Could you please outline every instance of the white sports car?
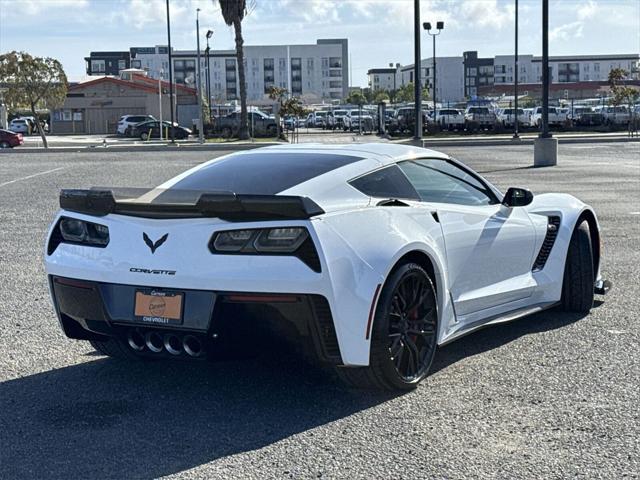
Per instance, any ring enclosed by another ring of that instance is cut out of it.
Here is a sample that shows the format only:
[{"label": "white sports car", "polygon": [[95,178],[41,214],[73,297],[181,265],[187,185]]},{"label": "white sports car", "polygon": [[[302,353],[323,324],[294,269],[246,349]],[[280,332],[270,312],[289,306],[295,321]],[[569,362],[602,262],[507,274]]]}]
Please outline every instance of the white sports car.
[{"label": "white sports car", "polygon": [[130,359],[149,357],[209,358],[249,330],[264,329],[291,340],[338,370],[339,376],[354,386],[408,390],[427,375],[437,347],[483,326],[515,319],[556,305],[570,311],[588,312],[595,294],[604,294],[610,285],[600,277],[600,233],[594,210],[569,194],[534,195],[522,188],[510,188],[505,194],[465,166],[446,155],[431,150],[388,144],[278,146],[235,153],[202,164],[151,190],[123,189],[62,190],[60,197],[61,209],[50,228],[45,255],[51,293],[62,330],[68,337],[88,341],[103,354]]}]

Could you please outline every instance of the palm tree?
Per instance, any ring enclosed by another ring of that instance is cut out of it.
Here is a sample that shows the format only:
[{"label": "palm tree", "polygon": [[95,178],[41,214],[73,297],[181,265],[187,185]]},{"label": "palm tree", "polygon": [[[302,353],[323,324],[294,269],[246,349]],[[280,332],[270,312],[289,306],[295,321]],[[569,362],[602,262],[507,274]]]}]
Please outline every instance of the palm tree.
[{"label": "palm tree", "polygon": [[241,24],[246,12],[246,0],[219,0],[222,15],[226,24],[234,27],[235,33],[236,52],[240,87],[240,101],[241,105],[240,118],[239,139],[245,139],[249,138],[248,129],[248,121],[246,95],[246,87],[243,48],[242,28]]}]

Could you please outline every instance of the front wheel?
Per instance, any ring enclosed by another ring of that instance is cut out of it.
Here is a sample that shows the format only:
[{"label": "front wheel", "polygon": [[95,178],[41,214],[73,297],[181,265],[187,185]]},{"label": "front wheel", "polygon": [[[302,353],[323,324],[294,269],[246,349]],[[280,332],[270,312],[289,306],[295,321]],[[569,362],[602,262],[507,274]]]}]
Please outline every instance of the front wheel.
[{"label": "front wheel", "polygon": [[588,222],[584,219],[575,229],[571,238],[567,254],[563,282],[561,304],[563,310],[572,312],[587,313],[592,308],[594,299],[594,283],[595,278],[591,237]]},{"label": "front wheel", "polygon": [[360,388],[391,390],[407,390],[415,388],[421,380],[427,376],[436,351],[438,317],[436,292],[432,280],[423,268],[417,264],[410,262],[400,265],[390,274],[381,291],[373,322],[370,352],[370,363],[368,367],[338,368],[338,374],[348,385]]}]

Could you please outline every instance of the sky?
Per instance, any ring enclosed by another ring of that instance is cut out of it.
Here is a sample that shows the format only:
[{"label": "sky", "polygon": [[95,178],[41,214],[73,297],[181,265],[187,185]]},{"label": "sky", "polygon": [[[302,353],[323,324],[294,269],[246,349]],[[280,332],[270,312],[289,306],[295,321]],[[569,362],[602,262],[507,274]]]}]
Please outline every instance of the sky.
[{"label": "sky", "polygon": [[[34,55],[53,57],[61,61],[70,80],[77,81],[85,77],[84,57],[92,51],[111,50],[127,50],[133,46],[166,45],[166,13],[164,0],[0,0],[0,52],[15,50],[26,51]],[[390,62],[408,64],[413,62],[413,0],[246,0],[250,11],[243,24],[245,43],[250,45],[271,44],[313,44],[319,38],[348,38],[352,67],[351,85],[367,86],[367,69],[387,67]],[[572,55],[640,53],[640,0],[550,0],[550,55]],[[421,0],[421,21],[445,21],[445,28],[437,40],[437,56],[460,56],[465,50],[478,50],[480,57],[514,53],[514,0]],[[233,31],[223,23],[217,0],[170,0],[173,49],[196,49],[196,9],[200,7],[201,43],[207,29],[214,29],[212,49],[234,49]],[[541,55],[541,0],[519,0],[519,49],[522,54]],[[431,57],[431,39],[423,32],[422,58]]]}]

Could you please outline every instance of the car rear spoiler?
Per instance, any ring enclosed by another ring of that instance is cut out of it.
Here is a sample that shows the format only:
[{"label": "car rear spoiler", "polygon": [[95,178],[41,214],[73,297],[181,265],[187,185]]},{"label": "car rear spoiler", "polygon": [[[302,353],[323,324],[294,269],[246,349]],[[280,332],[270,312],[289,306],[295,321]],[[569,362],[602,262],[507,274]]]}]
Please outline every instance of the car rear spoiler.
[{"label": "car rear spoiler", "polygon": [[60,207],[64,210],[96,216],[104,216],[110,213],[147,218],[183,218],[214,217],[229,221],[249,221],[306,219],[325,213],[318,205],[307,197],[295,196],[237,194],[232,192],[212,193],[201,193],[196,202],[180,203],[158,201],[161,195],[152,201],[141,201],[134,199],[117,200],[112,190],[92,189],[87,190],[71,189],[63,189],[60,193]]}]

